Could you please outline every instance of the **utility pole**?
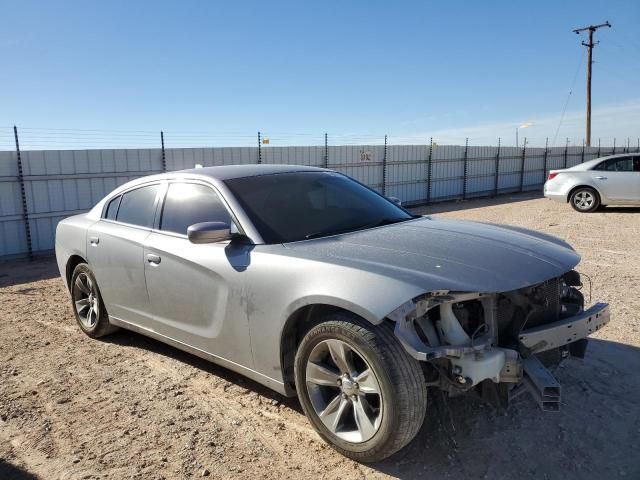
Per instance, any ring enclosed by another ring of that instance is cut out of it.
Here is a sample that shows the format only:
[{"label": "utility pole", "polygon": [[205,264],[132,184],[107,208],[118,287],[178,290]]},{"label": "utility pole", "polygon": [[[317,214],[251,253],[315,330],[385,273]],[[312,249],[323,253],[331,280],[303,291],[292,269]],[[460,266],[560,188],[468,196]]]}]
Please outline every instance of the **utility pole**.
[{"label": "utility pole", "polygon": [[582,42],[583,46],[587,47],[588,51],[587,72],[587,101],[586,124],[586,146],[591,147],[591,90],[592,68],[592,48],[600,42],[593,43],[593,35],[596,30],[603,27],[607,27],[611,28],[611,25],[608,21],[598,25],[591,25],[586,27],[575,29],[572,31],[579,35],[582,31],[588,31],[588,43]]}]

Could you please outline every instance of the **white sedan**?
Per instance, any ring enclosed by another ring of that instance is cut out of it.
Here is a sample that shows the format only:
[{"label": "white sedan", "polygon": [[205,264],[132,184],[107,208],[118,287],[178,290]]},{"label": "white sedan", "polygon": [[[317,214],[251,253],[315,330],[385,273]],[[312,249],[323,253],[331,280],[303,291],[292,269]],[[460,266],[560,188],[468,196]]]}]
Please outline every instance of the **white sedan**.
[{"label": "white sedan", "polygon": [[640,205],[640,153],[634,154],[624,154],[598,158],[566,169],[550,170],[547,181],[544,186],[544,194],[547,198],[562,202],[569,202],[574,209],[580,212],[591,212],[597,210],[600,206],[613,205]]}]

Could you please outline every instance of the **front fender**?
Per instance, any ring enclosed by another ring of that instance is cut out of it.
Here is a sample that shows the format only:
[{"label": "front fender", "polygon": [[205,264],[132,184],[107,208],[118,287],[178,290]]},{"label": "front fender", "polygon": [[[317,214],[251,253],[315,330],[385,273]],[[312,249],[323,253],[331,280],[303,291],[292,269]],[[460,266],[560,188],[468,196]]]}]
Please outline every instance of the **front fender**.
[{"label": "front fender", "polygon": [[407,301],[424,293],[423,289],[412,284],[376,274],[366,273],[352,269],[344,269],[330,281],[324,281],[310,285],[308,292],[300,292],[299,296],[285,308],[285,319],[301,308],[309,305],[320,304],[335,306],[351,312],[360,316],[373,324],[380,324],[388,314]]}]

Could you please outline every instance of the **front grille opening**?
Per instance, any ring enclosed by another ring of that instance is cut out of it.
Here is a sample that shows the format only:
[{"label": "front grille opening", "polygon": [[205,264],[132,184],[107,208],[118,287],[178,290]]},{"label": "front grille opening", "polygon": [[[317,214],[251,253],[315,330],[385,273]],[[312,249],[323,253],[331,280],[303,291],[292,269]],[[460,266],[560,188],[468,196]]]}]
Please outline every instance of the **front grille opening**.
[{"label": "front grille opening", "polygon": [[452,306],[452,310],[455,316],[466,333],[471,337],[475,336],[481,331],[481,327],[484,323],[485,314],[483,304],[478,300],[472,300],[468,301],[455,303]]}]

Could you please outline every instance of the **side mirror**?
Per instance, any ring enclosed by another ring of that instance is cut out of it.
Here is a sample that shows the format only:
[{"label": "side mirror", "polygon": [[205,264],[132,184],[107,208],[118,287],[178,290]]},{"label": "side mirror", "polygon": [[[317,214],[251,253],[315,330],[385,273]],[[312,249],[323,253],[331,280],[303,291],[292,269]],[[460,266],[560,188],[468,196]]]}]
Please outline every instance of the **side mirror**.
[{"label": "side mirror", "polygon": [[390,196],[386,198],[388,198],[391,202],[398,206],[402,206],[402,204],[401,200],[396,197]]},{"label": "side mirror", "polygon": [[189,226],[187,230],[187,235],[190,242],[196,244],[216,243],[226,240],[230,240],[232,237],[231,228],[229,224],[222,222],[202,222]]}]

